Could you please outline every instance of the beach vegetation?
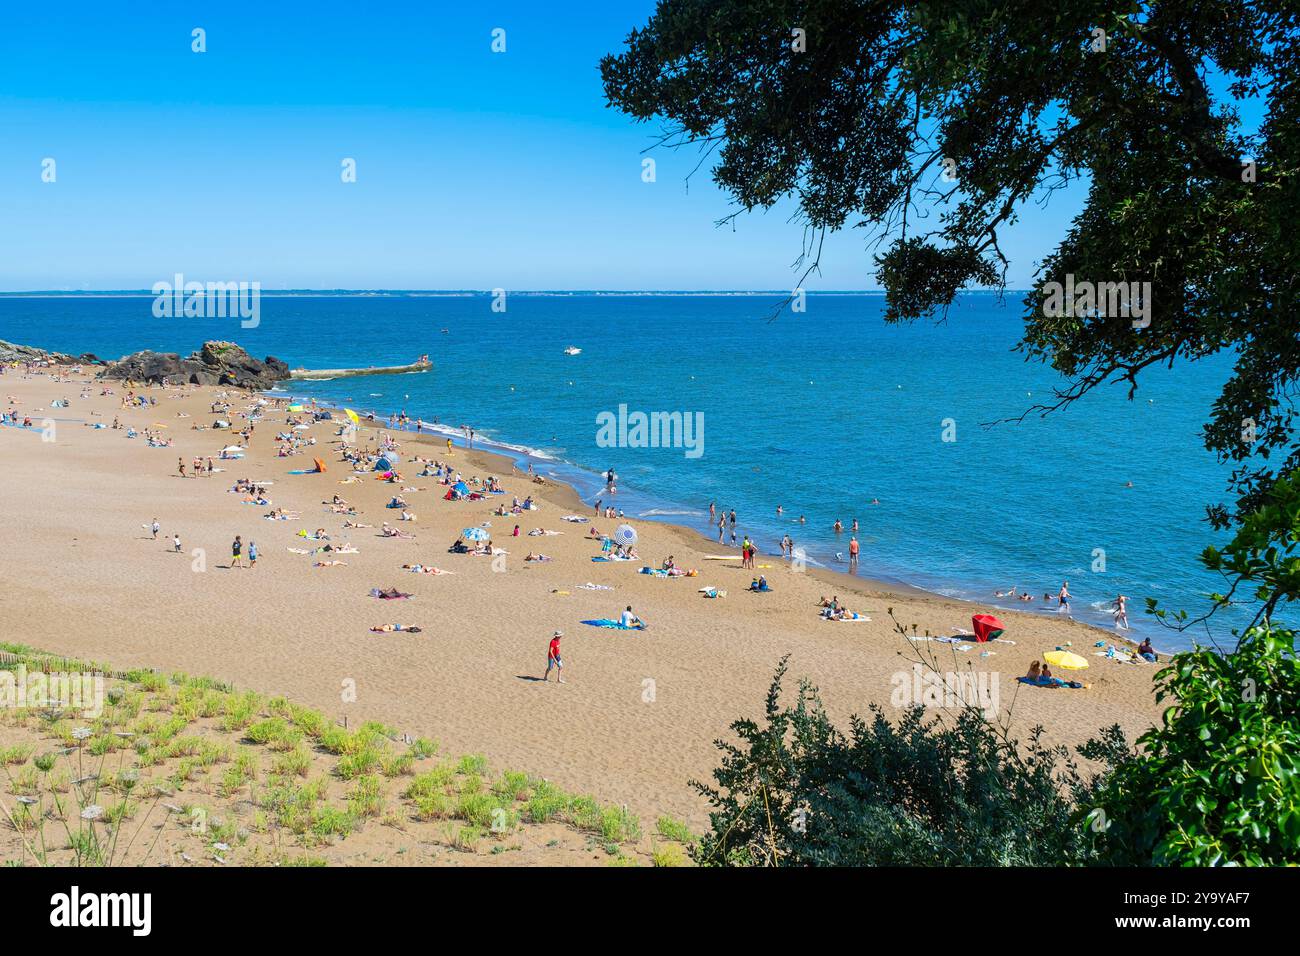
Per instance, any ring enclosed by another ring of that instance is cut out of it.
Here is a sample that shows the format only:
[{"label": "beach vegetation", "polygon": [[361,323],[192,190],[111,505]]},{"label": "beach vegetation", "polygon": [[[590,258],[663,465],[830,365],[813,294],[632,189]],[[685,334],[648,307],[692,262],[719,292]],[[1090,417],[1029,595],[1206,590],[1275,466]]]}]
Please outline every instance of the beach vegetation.
[{"label": "beach vegetation", "polygon": [[437,755],[439,746],[437,742],[426,738],[416,738],[410,745],[410,753],[417,759],[426,759]]},{"label": "beach vegetation", "polygon": [[682,822],[670,816],[660,816],[656,823],[656,832],[665,839],[683,844],[690,844],[694,842],[695,838],[687,826]]},{"label": "beach vegetation", "polygon": [[488,770],[488,764],[485,756],[479,754],[463,755],[459,762],[458,771],[463,774],[469,775],[471,774],[481,776],[486,774]]},{"label": "beach vegetation", "polygon": [[677,843],[665,843],[655,847],[652,852],[652,862],[655,867],[677,867],[689,865],[689,859],[684,849]]},{"label": "beach vegetation", "polygon": [[1071,795],[1086,785],[1065,749],[1043,746],[1037,729],[1023,748],[1003,736],[973,706],[947,722],[912,706],[894,723],[874,704],[869,720],[854,716],[843,733],[829,719],[813,686],[802,680],[790,706],[782,702],[786,664],[783,659],[768,691],[763,721],[742,718],[731,725],[738,742],[717,741],[723,762],[714,772],[717,784],[692,783],[711,805],[711,828],[692,852],[703,865],[832,866],[888,865],[899,866],[1043,866],[1084,860],[1087,840],[1072,818]]},{"label": "beach vegetation", "polygon": [[[81,720],[35,707],[4,711],[4,722],[50,741],[42,745],[25,739],[0,747],[0,771],[7,776],[10,799],[0,797],[0,813],[23,853],[13,864],[118,865],[145,862],[162,841],[170,854],[192,864],[199,855],[229,863],[238,848],[238,862],[253,865],[320,865],[322,858],[286,855],[281,842],[289,837],[305,848],[345,840],[372,819],[400,831],[419,823],[447,823],[445,843],[458,850],[475,853],[487,835],[501,854],[521,847],[507,841],[522,826],[543,822],[564,824],[591,834],[612,852],[640,838],[639,822],[623,808],[605,807],[590,797],[578,800],[546,782],[515,770],[492,775],[481,753],[437,762],[420,771],[417,762],[436,755],[438,744],[423,737],[399,749],[392,745],[407,738],[381,722],[367,721],[351,731],[286,700],[241,692],[206,678],[135,671],[138,684],[119,674],[105,692],[109,704],[98,718]],[[331,799],[331,780],[351,781],[346,790]],[[253,803],[252,815],[240,826],[239,804]],[[188,855],[179,848],[195,840],[202,848]],[[261,776],[265,751],[272,752],[268,775]],[[154,812],[161,800],[166,812]]]},{"label": "beach vegetation", "polygon": [[411,753],[397,755],[388,755],[381,758],[381,770],[384,776],[389,777],[408,776],[414,774],[414,766],[415,758]]},{"label": "beach vegetation", "polygon": [[371,775],[363,775],[356,778],[354,788],[348,796],[348,808],[350,813],[357,818],[377,817],[383,812],[384,806],[383,787],[378,777]]},{"label": "beach vegetation", "polygon": [[275,758],[272,765],[274,773],[285,776],[297,776],[306,777],[310,770],[312,762],[311,756],[303,746],[297,746],[292,749],[279,753]]},{"label": "beach vegetation", "polygon": [[561,817],[568,811],[570,801],[567,795],[547,783],[536,787],[524,806],[524,814],[529,821],[535,823],[545,823]]}]

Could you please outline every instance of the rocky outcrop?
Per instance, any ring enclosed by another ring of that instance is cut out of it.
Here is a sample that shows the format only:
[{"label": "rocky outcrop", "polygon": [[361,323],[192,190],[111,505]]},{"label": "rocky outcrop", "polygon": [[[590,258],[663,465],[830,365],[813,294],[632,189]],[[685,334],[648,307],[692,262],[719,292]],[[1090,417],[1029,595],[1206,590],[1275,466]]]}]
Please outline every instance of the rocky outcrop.
[{"label": "rocky outcrop", "polygon": [[262,361],[252,357],[242,348],[231,342],[209,341],[185,359],[175,353],[163,353],[147,350],[135,353],[110,364],[101,374],[111,379],[128,379],[138,382],[158,383],[165,379],[171,383],[185,383],[201,385],[226,385],[259,390],[269,389],[278,382],[289,378],[290,370],[286,363],[271,356]]},{"label": "rocky outcrop", "polygon": [[0,362],[18,361],[23,362],[46,362],[62,365],[89,364],[102,365],[106,363],[92,354],[86,353],[80,356],[73,356],[62,353],[48,351],[34,347],[15,344],[0,340]]}]

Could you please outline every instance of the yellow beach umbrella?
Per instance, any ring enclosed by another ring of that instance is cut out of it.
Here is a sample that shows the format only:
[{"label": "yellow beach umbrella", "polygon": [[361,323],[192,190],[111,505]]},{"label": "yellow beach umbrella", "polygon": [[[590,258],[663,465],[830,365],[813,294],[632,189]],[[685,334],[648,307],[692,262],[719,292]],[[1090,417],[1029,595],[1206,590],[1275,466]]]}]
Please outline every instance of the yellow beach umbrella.
[{"label": "yellow beach umbrella", "polygon": [[1089,664],[1087,660],[1080,656],[1071,652],[1058,650],[1044,654],[1044,658],[1050,665],[1072,670],[1089,668]]},{"label": "yellow beach umbrella", "polygon": [[349,408],[344,408],[344,412],[348,418],[354,425],[359,424],[360,420],[356,412]]}]

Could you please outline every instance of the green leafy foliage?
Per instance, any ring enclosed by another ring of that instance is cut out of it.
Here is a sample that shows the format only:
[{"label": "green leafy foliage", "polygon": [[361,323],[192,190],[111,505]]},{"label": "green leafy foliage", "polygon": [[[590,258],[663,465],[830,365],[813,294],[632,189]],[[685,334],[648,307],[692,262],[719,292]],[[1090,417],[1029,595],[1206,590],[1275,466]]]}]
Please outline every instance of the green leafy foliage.
[{"label": "green leafy foliage", "polygon": [[[1090,796],[1089,827],[1099,859],[1114,865],[1295,865],[1300,862],[1300,668],[1294,650],[1295,632],[1266,623],[1249,630],[1232,655],[1201,650],[1177,655],[1157,676],[1157,699],[1171,702],[1162,724],[1140,737],[1138,753],[1117,762],[1105,781]],[[1085,756],[1105,758],[1104,745],[1093,742],[1081,749]]]},{"label": "green leafy foliage", "polygon": [[711,829],[693,853],[703,865],[849,866],[854,865],[1047,865],[1082,862],[1090,852],[1086,835],[1077,821],[1075,794],[1085,794],[1089,787],[1063,749],[1042,746],[1037,728],[1024,748],[1004,738],[973,709],[947,724],[925,718],[922,708],[911,708],[894,724],[875,707],[870,722],[854,717],[845,736],[832,725],[813,689],[804,681],[793,706],[783,707],[780,700],[785,661],[781,663],[768,694],[763,724],[743,718],[732,725],[740,743],[717,742],[725,757],[714,775],[719,787],[693,783],[711,804]]}]

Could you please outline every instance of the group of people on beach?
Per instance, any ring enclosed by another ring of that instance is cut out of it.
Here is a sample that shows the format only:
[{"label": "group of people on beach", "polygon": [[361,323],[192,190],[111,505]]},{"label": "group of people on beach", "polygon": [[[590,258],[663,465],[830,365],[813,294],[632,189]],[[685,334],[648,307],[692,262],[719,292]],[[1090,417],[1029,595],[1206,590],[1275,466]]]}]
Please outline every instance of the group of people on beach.
[{"label": "group of people on beach", "polygon": [[200,456],[194,456],[190,465],[190,469],[187,473],[187,467],[183,457],[178,457],[178,473],[181,478],[193,477],[197,478],[203,476],[211,477],[215,472],[214,460],[211,456],[204,458]]},{"label": "group of people on beach", "polygon": [[[742,569],[756,569],[757,544],[750,534],[739,535],[736,509],[719,509],[715,501],[709,503],[709,521],[717,527],[718,543],[740,544]],[[465,479],[453,466],[442,460],[415,458],[412,463],[421,469],[418,476],[432,478],[445,486],[459,486],[462,481],[479,495],[506,493],[495,477]],[[340,457],[359,471],[369,469],[384,455],[396,453],[400,447],[392,437],[383,433],[377,445],[358,448],[340,442]],[[258,559],[257,543],[237,534],[232,542],[230,568],[255,567]],[[177,471],[181,477],[209,476],[215,471],[213,457],[195,456],[188,465],[184,457],[178,457]],[[833,596],[820,600],[820,615],[829,620],[852,620],[861,617]],[[448,550],[453,553],[491,555],[497,552],[490,539],[469,543],[458,537]],[[559,650],[561,631],[555,630],[549,646],[544,681],[553,669],[563,684],[563,663]],[[848,566],[852,573],[857,570],[860,553],[858,519],[849,522]],[[603,552],[624,558],[638,557],[633,547],[618,545],[592,528],[589,536],[601,539]],[[270,504],[265,498],[266,490],[251,479],[240,479],[231,490],[241,492],[253,501]],[[290,449],[293,454],[312,443],[291,431],[277,435],[281,450]],[[1063,613],[1069,613],[1071,598],[1068,580],[1054,594],[1044,594],[1043,602],[1054,601]],[[336,514],[358,516],[357,510],[338,494],[321,503]],[[513,499],[509,508],[502,504],[494,514],[517,514],[536,507],[531,497]],[[1127,628],[1126,595],[1119,594],[1112,605],[1117,628]],[[645,624],[628,605],[617,621],[623,627],[640,630]],[[123,400],[123,407],[138,408],[157,404],[157,398],[132,393]],[[596,499],[595,514],[620,519],[624,512],[605,503],[604,497]],[[241,444],[247,446],[261,413],[246,415],[247,425],[240,430]],[[792,559],[797,555],[794,539],[787,532],[780,540],[781,556]],[[417,634],[420,629],[414,625],[391,624],[372,627],[375,632],[404,631]],[[1027,603],[1037,599],[1014,588],[996,593],[998,597],[1012,597]],[[749,591],[768,592],[772,588],[763,574],[752,579]],[[1135,652],[1145,660],[1156,660],[1148,638]],[[1049,666],[1037,662],[1037,680],[1053,680]],[[605,495],[616,495],[615,474],[608,473]],[[385,525],[380,534],[385,537],[412,537]],[[670,574],[678,571],[671,555],[658,570]],[[401,494],[395,494],[391,501],[405,513],[408,504]],[[549,561],[549,555],[529,552],[524,561]],[[837,517],[832,526],[833,533],[844,534],[847,525]],[[180,534],[173,534],[172,551],[181,551]],[[399,471],[381,477],[392,482],[402,481]],[[307,419],[288,417],[285,422],[293,428]],[[401,428],[409,424],[404,413],[394,423]],[[153,538],[158,536],[159,526],[156,520],[151,527]],[[328,539],[323,529],[318,529],[318,539]],[[466,430],[466,441],[472,440],[473,430]],[[515,525],[514,537],[521,535],[519,525]],[[545,534],[543,528],[529,534]],[[350,527],[369,527],[350,522]]]}]

